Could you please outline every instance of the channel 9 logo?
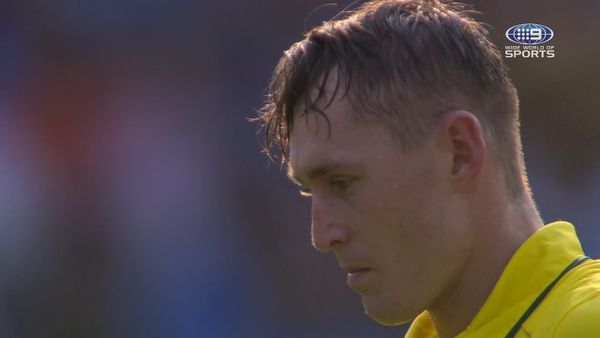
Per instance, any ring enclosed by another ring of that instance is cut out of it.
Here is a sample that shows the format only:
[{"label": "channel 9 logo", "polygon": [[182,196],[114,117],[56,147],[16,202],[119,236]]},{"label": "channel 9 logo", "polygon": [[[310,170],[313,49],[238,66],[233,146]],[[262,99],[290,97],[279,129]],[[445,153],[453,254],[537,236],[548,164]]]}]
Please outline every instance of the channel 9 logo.
[{"label": "channel 9 logo", "polygon": [[515,25],[507,29],[505,35],[508,40],[519,45],[511,45],[505,46],[504,56],[507,58],[555,58],[555,51],[554,46],[543,46],[554,37],[554,31],[547,26],[541,24],[531,23],[524,23],[522,24]]},{"label": "channel 9 logo", "polygon": [[510,27],[506,32],[507,39],[515,43],[526,45],[535,45],[545,43],[551,40],[554,36],[554,32],[548,27],[544,25],[532,23],[527,23],[525,24],[521,24]]}]

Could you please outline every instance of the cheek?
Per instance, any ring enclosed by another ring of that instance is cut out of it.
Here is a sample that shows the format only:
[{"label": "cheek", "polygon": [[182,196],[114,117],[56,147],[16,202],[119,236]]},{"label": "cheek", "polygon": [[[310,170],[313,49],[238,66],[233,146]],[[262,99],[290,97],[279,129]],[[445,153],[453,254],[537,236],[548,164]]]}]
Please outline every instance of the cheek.
[{"label": "cheek", "polygon": [[437,245],[439,234],[435,226],[433,213],[429,208],[427,201],[417,194],[409,192],[407,188],[399,186],[395,187],[383,187],[378,195],[363,205],[364,214],[364,233],[362,234],[370,248],[382,260],[388,265],[397,265],[405,268],[413,260],[422,255],[424,251],[431,250],[431,247]]},{"label": "cheek", "polygon": [[443,257],[451,251],[449,240],[453,242],[453,231],[449,224],[444,211],[445,205],[444,199],[441,194],[437,193],[425,183],[419,180],[407,181],[402,184],[398,183],[388,186],[382,185],[377,196],[372,199],[364,210],[368,211],[366,225],[370,231],[364,234],[370,248],[385,267],[386,273],[394,276],[410,274],[414,278],[418,280],[427,278],[425,271],[421,271],[420,264],[414,264],[418,260],[424,260],[433,261]]},{"label": "cheek", "polygon": [[373,173],[358,196],[353,207],[357,210],[360,217],[357,224],[358,235],[365,241],[371,251],[375,252],[382,259],[389,258],[403,266],[408,265],[410,261],[428,251],[435,251],[439,245],[448,234],[443,224],[445,203],[439,182],[430,172],[397,168],[390,166]]},{"label": "cheek", "polygon": [[438,208],[434,204],[429,190],[416,182],[408,182],[398,182],[387,184],[381,184],[372,197],[366,210],[371,218],[375,220],[375,223],[383,225],[383,231],[397,233],[401,235],[417,234],[423,232],[429,235],[433,235],[429,226],[423,226],[423,223],[428,223],[434,218]]}]

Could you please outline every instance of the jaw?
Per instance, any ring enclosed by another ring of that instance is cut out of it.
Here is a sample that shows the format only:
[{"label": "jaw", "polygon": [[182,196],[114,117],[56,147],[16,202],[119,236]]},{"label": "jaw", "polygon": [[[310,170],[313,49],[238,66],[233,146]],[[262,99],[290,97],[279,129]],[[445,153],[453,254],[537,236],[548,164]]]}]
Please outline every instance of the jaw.
[{"label": "jaw", "polygon": [[399,300],[394,300],[394,296],[390,295],[371,293],[361,295],[365,314],[366,314],[379,324],[385,326],[398,326],[409,322],[415,319],[423,310],[414,307],[415,303],[408,299],[400,300],[401,296],[396,296]]}]

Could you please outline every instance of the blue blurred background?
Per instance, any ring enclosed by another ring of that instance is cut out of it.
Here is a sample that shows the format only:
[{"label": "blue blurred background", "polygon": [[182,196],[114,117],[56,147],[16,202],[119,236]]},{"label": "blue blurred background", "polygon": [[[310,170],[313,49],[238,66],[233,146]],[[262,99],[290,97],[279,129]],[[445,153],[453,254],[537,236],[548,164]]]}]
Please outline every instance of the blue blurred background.
[{"label": "blue blurred background", "polygon": [[[309,200],[301,199],[275,163],[271,165],[259,151],[255,126],[246,122],[261,105],[271,73],[283,50],[302,37],[303,32],[347,7],[349,0],[321,7],[326,1],[231,0],[226,2],[146,0],[28,1],[4,0],[0,6],[0,336],[9,338],[122,337],[402,337],[405,328],[380,328],[363,313],[359,297],[345,286],[345,277],[332,256],[319,254],[309,246]],[[503,32],[512,25],[525,22],[543,23],[555,30],[556,59],[507,59],[521,98],[523,138],[531,185],[545,221],[564,219],[575,222],[588,255],[600,257],[600,80],[599,1],[588,0],[560,1],[470,1],[485,15],[478,17],[492,25],[492,39],[502,50],[508,43]]]}]

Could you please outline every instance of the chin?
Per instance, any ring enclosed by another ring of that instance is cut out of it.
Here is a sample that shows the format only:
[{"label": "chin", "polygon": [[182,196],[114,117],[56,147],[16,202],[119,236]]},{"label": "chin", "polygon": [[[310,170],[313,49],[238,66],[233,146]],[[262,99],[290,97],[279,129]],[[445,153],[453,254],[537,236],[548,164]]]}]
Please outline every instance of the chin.
[{"label": "chin", "polygon": [[398,304],[393,302],[382,302],[369,299],[365,299],[368,297],[363,297],[363,304],[365,311],[365,313],[379,324],[385,326],[398,326],[412,321],[421,313],[419,312],[409,311]]}]

